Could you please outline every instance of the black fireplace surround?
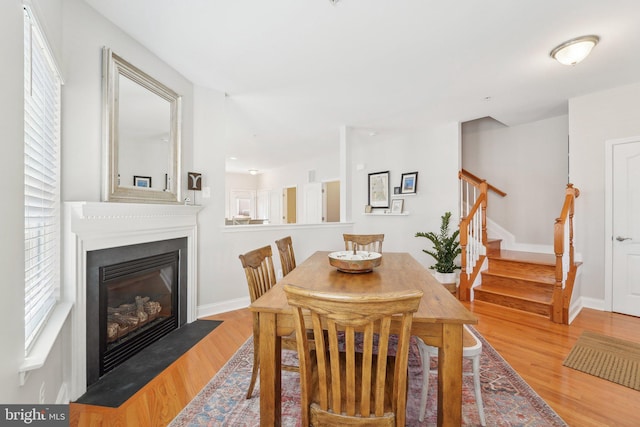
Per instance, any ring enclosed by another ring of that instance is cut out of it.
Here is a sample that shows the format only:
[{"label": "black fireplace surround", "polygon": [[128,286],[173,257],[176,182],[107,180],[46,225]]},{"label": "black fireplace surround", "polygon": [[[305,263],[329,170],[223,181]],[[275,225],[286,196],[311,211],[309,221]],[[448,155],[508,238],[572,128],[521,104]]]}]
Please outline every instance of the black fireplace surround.
[{"label": "black fireplace surround", "polygon": [[[186,323],[187,319],[187,237],[98,250],[87,252],[86,329],[87,387],[94,383],[104,375],[149,345]],[[127,312],[129,307],[137,308],[141,318],[138,323],[137,315]],[[112,315],[121,323],[121,328],[115,327]],[[129,320],[132,326],[120,319]]]}]

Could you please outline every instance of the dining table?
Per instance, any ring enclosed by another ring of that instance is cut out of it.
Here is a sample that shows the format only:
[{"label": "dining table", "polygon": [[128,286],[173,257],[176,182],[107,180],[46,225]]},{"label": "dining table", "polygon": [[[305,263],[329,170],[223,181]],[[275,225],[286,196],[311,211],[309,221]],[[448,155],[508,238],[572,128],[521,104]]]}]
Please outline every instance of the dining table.
[{"label": "dining table", "polygon": [[[477,318],[458,301],[456,297],[436,280],[432,274],[409,253],[387,252],[382,254],[381,264],[368,272],[352,273],[341,271],[329,263],[329,251],[317,251],[279,281],[268,291],[250,305],[250,311],[258,313],[259,323],[260,405],[260,426],[281,426],[281,337],[291,334],[295,328],[292,311],[283,289],[283,284],[291,284],[312,290],[363,295],[418,289],[424,292],[418,309],[413,318],[411,334],[421,338],[427,344],[438,348],[438,373],[437,426],[460,426],[462,414],[462,376],[463,324],[477,324]],[[398,324],[392,326],[392,333],[397,331]]]}]

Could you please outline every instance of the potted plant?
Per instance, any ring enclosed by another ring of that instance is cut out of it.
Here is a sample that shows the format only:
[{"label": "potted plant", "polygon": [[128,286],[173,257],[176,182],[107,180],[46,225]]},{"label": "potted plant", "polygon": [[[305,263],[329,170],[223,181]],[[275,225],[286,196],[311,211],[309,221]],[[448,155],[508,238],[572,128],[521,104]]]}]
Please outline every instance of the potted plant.
[{"label": "potted plant", "polygon": [[423,251],[435,259],[436,263],[430,267],[435,270],[436,279],[443,283],[456,283],[456,275],[455,270],[461,267],[455,264],[456,257],[462,252],[458,242],[459,229],[450,234],[449,227],[451,212],[446,212],[441,218],[441,225],[439,234],[432,232],[420,232],[416,233],[415,237],[424,237],[430,240],[433,245],[433,250],[429,250],[423,249]]}]

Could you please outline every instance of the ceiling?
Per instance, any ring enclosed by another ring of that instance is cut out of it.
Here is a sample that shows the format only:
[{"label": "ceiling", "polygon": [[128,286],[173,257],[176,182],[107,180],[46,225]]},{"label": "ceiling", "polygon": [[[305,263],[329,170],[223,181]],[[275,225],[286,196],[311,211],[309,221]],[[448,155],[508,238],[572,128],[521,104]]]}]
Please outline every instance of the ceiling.
[{"label": "ceiling", "polygon": [[[548,0],[526,1],[500,0],[341,0],[335,5],[329,0],[134,0],[84,0],[95,9],[197,85],[226,93],[228,154],[239,158],[235,161],[227,161],[227,169],[245,172],[251,168],[265,170],[312,155],[318,147],[338,149],[340,127],[345,125],[384,138],[385,132],[419,129],[439,123],[471,120],[489,116],[509,126],[566,114],[568,98],[640,81],[640,0]],[[585,61],[573,67],[562,66],[548,56],[551,49],[565,40],[590,33],[600,36],[600,43]]]}]

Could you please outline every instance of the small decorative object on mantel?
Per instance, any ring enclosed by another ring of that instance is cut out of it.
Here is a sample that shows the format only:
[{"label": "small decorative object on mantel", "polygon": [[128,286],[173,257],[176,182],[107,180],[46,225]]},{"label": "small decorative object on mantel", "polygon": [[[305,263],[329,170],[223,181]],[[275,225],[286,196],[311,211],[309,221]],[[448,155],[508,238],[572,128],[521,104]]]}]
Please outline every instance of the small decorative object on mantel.
[{"label": "small decorative object on mantel", "polygon": [[373,208],[389,208],[389,202],[390,198],[389,189],[389,171],[385,171],[368,174],[368,204]]},{"label": "small decorative object on mantel", "polygon": [[436,279],[442,283],[456,283],[456,275],[455,270],[461,268],[455,262],[456,258],[461,252],[458,239],[459,230],[454,231],[451,235],[449,232],[449,224],[451,217],[451,212],[446,212],[441,218],[441,225],[439,235],[432,232],[420,232],[416,233],[415,237],[424,237],[430,240],[433,245],[433,250],[429,250],[423,249],[423,251],[435,259],[437,263],[429,267],[435,270]]},{"label": "small decorative object on mantel", "polygon": [[201,191],[202,185],[201,173],[192,172],[188,172],[188,189],[190,190]]},{"label": "small decorative object on mantel", "polygon": [[188,172],[188,177],[187,181],[188,189],[193,191],[193,198],[188,198],[190,197],[185,198],[185,205],[192,204],[196,204],[196,200],[195,191],[201,191],[202,185],[201,173],[193,172]]},{"label": "small decorative object on mantel", "polygon": [[401,194],[413,194],[417,192],[417,186],[418,172],[412,172],[410,173],[403,173],[401,180]]}]

